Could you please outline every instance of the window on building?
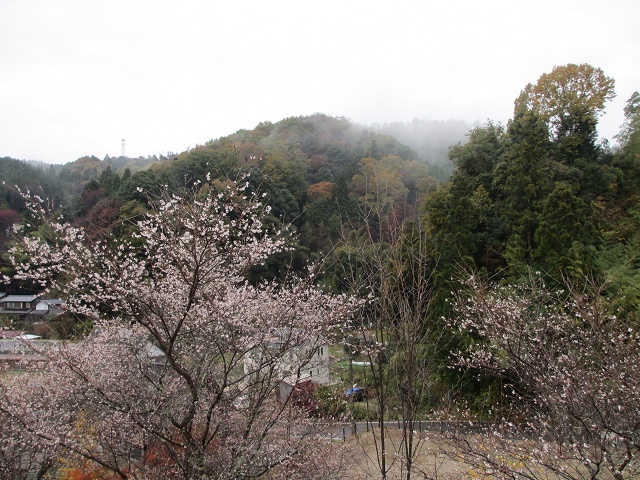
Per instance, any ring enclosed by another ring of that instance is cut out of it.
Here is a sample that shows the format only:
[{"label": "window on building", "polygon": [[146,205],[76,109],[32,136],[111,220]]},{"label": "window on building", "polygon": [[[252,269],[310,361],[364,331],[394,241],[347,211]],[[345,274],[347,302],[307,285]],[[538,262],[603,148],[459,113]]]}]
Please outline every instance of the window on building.
[{"label": "window on building", "polygon": [[9,309],[21,309],[26,308],[23,304],[23,302],[6,302],[6,308]]}]

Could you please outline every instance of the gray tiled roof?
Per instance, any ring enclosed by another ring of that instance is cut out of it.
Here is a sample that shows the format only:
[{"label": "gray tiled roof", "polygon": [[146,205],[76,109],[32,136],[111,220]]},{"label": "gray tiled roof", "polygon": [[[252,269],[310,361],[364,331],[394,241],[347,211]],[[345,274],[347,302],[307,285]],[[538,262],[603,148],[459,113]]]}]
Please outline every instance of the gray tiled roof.
[{"label": "gray tiled roof", "polygon": [[1,302],[31,302],[39,298],[41,296],[39,295],[8,295],[0,299]]}]

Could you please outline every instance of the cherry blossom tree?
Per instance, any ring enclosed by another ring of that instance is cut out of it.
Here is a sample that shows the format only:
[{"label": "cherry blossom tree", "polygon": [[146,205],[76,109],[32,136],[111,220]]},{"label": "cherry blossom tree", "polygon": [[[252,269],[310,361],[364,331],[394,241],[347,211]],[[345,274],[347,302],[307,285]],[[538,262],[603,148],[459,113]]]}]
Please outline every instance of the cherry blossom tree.
[{"label": "cherry blossom tree", "polygon": [[0,478],[18,480],[26,478],[40,478],[50,470],[54,463],[53,457],[57,450],[49,445],[43,445],[38,436],[23,429],[23,425],[19,419],[12,418],[4,408],[7,403],[7,389],[14,393],[11,397],[12,402],[18,401],[27,390],[18,390],[15,384],[21,377],[13,375],[2,379],[3,387],[0,398]]},{"label": "cherry blossom tree", "polygon": [[479,435],[456,435],[451,452],[475,467],[481,473],[499,478],[636,478],[640,473],[640,338],[636,319],[620,317],[609,313],[605,287],[591,282],[580,288],[569,282],[554,290],[544,284],[540,275],[532,274],[527,284],[516,287],[490,285],[471,275],[467,283],[468,290],[460,294],[457,305],[460,317],[456,325],[475,339],[467,352],[459,353],[459,364],[502,379],[504,394],[510,397],[512,409],[501,409],[498,423],[490,425]]},{"label": "cherry blossom tree", "polygon": [[78,465],[88,461],[120,478],[255,478],[268,474],[270,478],[290,477],[303,470],[305,478],[339,478],[340,451],[322,439],[318,426],[296,409],[278,389],[283,380],[294,383],[323,342],[329,341],[349,319],[357,303],[348,298],[327,295],[313,283],[313,273],[281,283],[249,284],[245,279],[246,271],[272,254],[287,250],[289,235],[268,229],[264,221],[269,209],[244,185],[232,183],[200,186],[182,196],[165,191],[145,218],[139,220],[132,238],[90,239],[83,230],[52,216],[36,198],[30,206],[46,224],[47,239],[28,237],[13,252],[16,258],[29,258],[28,262],[16,261],[17,278],[36,280],[66,299],[66,309],[91,321],[94,329],[86,338],[39,352],[47,361],[30,375],[21,375],[9,382],[0,377],[1,414],[23,433],[11,437],[17,445],[25,438],[37,438],[43,449],[56,450]]}]

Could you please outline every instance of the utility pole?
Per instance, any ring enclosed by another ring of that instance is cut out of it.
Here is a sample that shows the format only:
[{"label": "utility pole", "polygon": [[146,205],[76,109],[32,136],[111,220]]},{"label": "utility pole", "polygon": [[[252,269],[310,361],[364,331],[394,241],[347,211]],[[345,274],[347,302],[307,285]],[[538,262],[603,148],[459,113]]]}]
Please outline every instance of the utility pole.
[{"label": "utility pole", "polygon": [[124,157],[125,157],[125,139],[122,139],[122,149],[121,156]]},{"label": "utility pole", "polygon": [[351,420],[352,436],[355,437],[357,428],[354,412],[354,397],[355,395],[354,390],[353,367],[353,347],[350,341],[349,346],[349,380],[350,388],[349,403]]}]

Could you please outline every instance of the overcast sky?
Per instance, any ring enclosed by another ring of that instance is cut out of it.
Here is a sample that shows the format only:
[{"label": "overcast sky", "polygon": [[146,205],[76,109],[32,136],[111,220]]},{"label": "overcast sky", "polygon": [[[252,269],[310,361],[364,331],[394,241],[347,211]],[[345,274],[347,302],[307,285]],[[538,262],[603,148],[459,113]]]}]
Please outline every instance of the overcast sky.
[{"label": "overcast sky", "polygon": [[616,80],[617,97],[608,107],[599,127],[600,135],[611,140],[624,120],[623,109],[632,92],[640,89],[640,0],[514,0],[370,1],[349,0],[313,2],[289,1],[197,0],[0,0],[0,156],[65,163],[85,155],[120,156],[122,138],[126,139],[126,156],[175,153],[265,121],[320,112],[366,124],[419,119],[505,122],[512,116],[513,102],[523,87],[556,66],[571,63],[591,63]]}]

